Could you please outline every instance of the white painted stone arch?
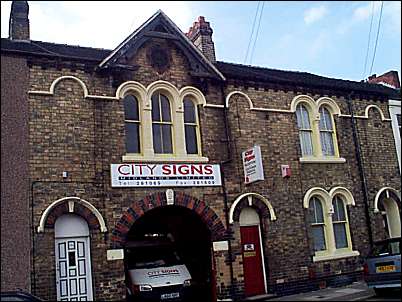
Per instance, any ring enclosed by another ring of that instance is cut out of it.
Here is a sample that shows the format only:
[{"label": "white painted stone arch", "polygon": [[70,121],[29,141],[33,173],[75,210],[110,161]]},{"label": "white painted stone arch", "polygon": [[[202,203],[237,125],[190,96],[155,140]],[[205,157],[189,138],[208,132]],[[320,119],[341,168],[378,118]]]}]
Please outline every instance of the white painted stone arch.
[{"label": "white painted stone arch", "polygon": [[190,86],[186,86],[182,88],[181,88],[179,92],[179,97],[181,102],[183,103],[185,97],[189,96],[193,98],[197,105],[201,105],[204,106],[206,105],[206,101],[205,97],[202,92],[198,89],[194,87]]},{"label": "white painted stone arch", "polygon": [[174,101],[174,110],[181,110],[182,106],[179,101],[179,92],[177,88],[172,84],[169,82],[161,80],[158,80],[148,85],[147,90],[147,102],[150,102],[153,94],[158,91],[162,91],[173,103]]},{"label": "white painted stone arch", "polygon": [[68,200],[69,212],[73,213],[74,205],[74,203],[78,203],[84,206],[90,210],[95,216],[98,220],[100,227],[101,232],[106,232],[107,228],[104,220],[103,217],[97,209],[89,202],[85,200],[78,197],[65,197],[55,201],[48,206],[42,214],[41,217],[39,225],[37,229],[38,234],[39,233],[44,232],[46,219],[53,209],[58,205]]},{"label": "white painted stone arch", "polygon": [[372,108],[377,110],[380,114],[381,118],[382,121],[387,120],[389,119],[385,118],[384,114],[380,107],[379,107],[376,105],[368,105],[365,109],[365,114],[364,116],[365,118],[369,118],[369,113]]},{"label": "white painted stone arch", "polygon": [[294,97],[291,103],[290,107],[290,111],[292,112],[296,112],[297,106],[300,103],[306,103],[310,110],[312,110],[316,115],[316,103],[314,100],[314,99],[307,95],[299,95],[295,97]]},{"label": "white painted stone arch", "polygon": [[238,204],[243,198],[247,197],[250,207],[252,204],[252,197],[254,197],[258,199],[266,205],[270,213],[271,218],[271,222],[272,221],[276,220],[276,216],[273,208],[270,202],[263,196],[257,193],[244,193],[236,198],[236,199],[233,203],[230,208],[229,215],[229,223],[233,225],[234,220],[233,219],[234,212]]},{"label": "white painted stone arch", "polygon": [[60,82],[64,80],[73,80],[79,83],[83,90],[84,96],[85,99],[88,95],[88,90],[85,83],[80,79],[74,76],[61,76],[53,81],[50,87],[49,93],[54,94],[56,85]]},{"label": "white painted stone arch", "polygon": [[321,106],[325,106],[330,108],[332,114],[340,115],[341,113],[340,109],[336,102],[332,99],[328,97],[320,97],[316,102],[318,111]]},{"label": "white painted stone arch", "polygon": [[401,196],[400,192],[395,189],[391,187],[382,187],[377,193],[374,200],[374,213],[379,213],[378,205],[380,198],[380,197],[385,190],[386,197],[388,198],[390,197],[389,192],[390,191],[394,193],[399,199],[400,202],[401,200]]},{"label": "white painted stone arch", "polygon": [[317,187],[310,188],[306,193],[303,200],[303,207],[305,208],[309,208],[309,203],[312,197],[315,196],[319,196],[328,206],[329,209],[332,203],[332,199],[337,195],[341,195],[342,196],[344,201],[347,205],[351,205],[355,206],[355,201],[353,196],[351,192],[347,189],[343,187],[338,186],[333,188],[329,191],[329,192],[323,188]]},{"label": "white painted stone arch", "polygon": [[230,98],[234,95],[238,94],[246,98],[249,104],[249,108],[250,110],[254,109],[254,107],[253,103],[248,95],[240,91],[231,91],[226,97],[226,108],[229,108],[229,104]]}]

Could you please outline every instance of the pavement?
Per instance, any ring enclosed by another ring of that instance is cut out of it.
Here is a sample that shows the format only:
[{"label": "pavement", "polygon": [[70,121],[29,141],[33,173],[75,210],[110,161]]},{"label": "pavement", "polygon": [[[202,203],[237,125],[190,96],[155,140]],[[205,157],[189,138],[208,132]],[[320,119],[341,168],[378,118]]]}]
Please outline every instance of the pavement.
[{"label": "pavement", "polygon": [[271,295],[257,297],[247,298],[242,302],[255,301],[261,302],[264,301],[356,301],[365,300],[375,296],[374,290],[367,287],[366,283],[362,281],[358,281],[341,287],[329,287],[320,290],[291,295],[278,297]]}]

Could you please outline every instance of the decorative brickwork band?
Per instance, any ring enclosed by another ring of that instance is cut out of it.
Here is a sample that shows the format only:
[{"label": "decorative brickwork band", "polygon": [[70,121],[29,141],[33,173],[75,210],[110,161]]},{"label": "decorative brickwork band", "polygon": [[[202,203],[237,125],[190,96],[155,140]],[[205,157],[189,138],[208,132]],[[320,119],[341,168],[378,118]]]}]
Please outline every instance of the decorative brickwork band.
[{"label": "decorative brickwork band", "polygon": [[[160,192],[150,195],[139,201],[134,202],[122,216],[113,229],[111,237],[111,242],[112,248],[121,248],[124,243],[125,243],[127,234],[137,219],[138,219],[148,211],[161,206],[167,206],[166,196],[165,192]],[[223,240],[226,236],[226,229],[218,215],[209,206],[206,202],[185,194],[181,192],[177,192],[175,195],[174,205],[186,208],[196,212],[211,232],[211,240],[216,241]]]}]

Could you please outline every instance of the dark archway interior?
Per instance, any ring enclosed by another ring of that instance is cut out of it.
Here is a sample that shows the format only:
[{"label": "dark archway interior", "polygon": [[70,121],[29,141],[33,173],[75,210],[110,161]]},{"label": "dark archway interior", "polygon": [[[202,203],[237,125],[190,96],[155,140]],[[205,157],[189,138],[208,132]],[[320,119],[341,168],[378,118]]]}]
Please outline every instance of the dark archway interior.
[{"label": "dark archway interior", "polygon": [[[209,230],[198,214],[191,210],[184,207],[171,205],[156,208],[147,212],[135,222],[127,235],[127,242],[131,242],[138,241],[144,238],[144,234],[156,233],[163,234],[171,234],[174,239],[174,244],[177,249],[177,253],[183,262],[187,266],[195,285],[195,290],[201,294],[198,295],[199,301],[210,301],[212,277],[211,274],[211,235]],[[127,260],[125,256],[126,261],[136,261],[134,260]]]}]

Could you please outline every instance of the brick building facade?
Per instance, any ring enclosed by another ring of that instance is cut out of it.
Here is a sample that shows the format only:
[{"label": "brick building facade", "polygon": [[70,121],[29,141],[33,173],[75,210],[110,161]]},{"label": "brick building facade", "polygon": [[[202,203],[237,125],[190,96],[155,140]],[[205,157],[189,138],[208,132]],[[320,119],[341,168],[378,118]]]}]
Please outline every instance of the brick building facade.
[{"label": "brick building facade", "polygon": [[[95,49],[29,40],[28,3],[13,2],[10,20],[10,38],[1,40],[2,108],[2,227],[2,289],[23,288],[46,300],[73,298],[104,300],[121,300],[125,298],[125,246],[141,231],[168,230],[175,236],[194,279],[206,289],[204,301],[227,298],[238,299],[248,296],[268,293],[285,294],[350,282],[361,277],[363,260],[373,241],[400,235],[400,171],[389,101],[400,103],[400,90],[379,84],[332,79],[306,73],[275,70],[216,61],[211,26],[201,16],[185,35],[162,11],[158,11],[114,50]],[[111,164],[120,164],[120,172],[140,167],[154,169],[158,165],[181,169],[184,175],[191,166],[198,169],[217,164],[222,182],[217,186],[159,186],[143,184],[135,187],[112,186]],[[242,153],[254,146],[260,146],[264,180],[245,184]],[[62,277],[62,259],[71,246],[78,260],[83,250],[84,278],[71,279],[69,284]],[[290,173],[281,174],[282,165],[288,165]],[[390,73],[393,84],[400,81],[395,73]]]}]

